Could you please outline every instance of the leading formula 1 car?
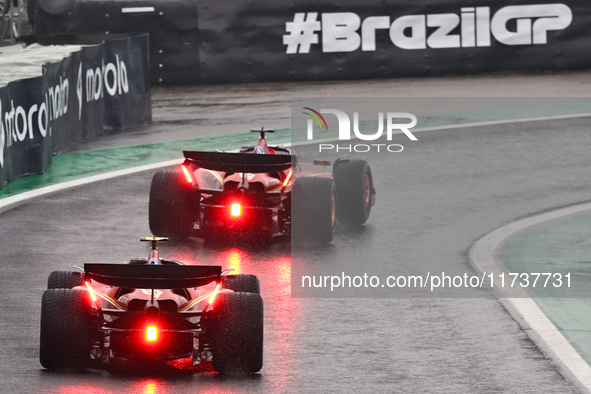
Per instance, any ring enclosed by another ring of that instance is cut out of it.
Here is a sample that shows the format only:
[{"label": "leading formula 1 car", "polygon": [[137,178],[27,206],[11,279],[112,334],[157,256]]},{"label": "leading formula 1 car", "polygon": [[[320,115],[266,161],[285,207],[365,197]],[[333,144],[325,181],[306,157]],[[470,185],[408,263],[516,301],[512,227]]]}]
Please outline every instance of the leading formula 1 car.
[{"label": "leading formula 1 car", "polygon": [[168,241],[164,238],[153,237],[142,239],[151,243],[151,251],[148,259],[133,259],[124,264],[84,264],[84,272],[55,271],[48,277],[48,289],[43,294],[41,315],[40,360],[43,367],[50,369],[80,370],[89,367],[99,367],[129,360],[145,362],[157,362],[191,357],[193,365],[212,360],[214,370],[221,372],[256,373],[263,367],[263,306],[258,279],[253,275],[229,275],[218,266],[190,266],[178,261],[159,257],[157,243]]},{"label": "leading formula 1 car", "polygon": [[[184,151],[185,160],[178,170],[158,172],[153,177],[150,190],[149,209],[149,223],[152,233],[157,236],[171,235],[177,238],[184,238],[194,235],[215,239],[237,236],[250,236],[256,239],[275,239],[291,240],[292,233],[296,240],[328,243],[332,241],[337,222],[359,225],[367,221],[375,201],[375,192],[371,170],[367,162],[343,156],[334,162],[332,174],[321,170],[304,170],[291,150],[283,147],[267,145],[265,134],[274,130],[250,130],[261,134],[257,146],[245,147],[239,153]],[[330,165],[331,161],[315,160],[313,164],[325,167]]]}]

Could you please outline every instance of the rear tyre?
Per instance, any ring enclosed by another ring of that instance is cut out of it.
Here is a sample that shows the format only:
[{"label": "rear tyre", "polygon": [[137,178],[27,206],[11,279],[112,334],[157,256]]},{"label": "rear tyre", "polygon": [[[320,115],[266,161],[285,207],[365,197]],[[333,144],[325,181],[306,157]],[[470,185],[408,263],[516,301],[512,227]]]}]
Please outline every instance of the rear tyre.
[{"label": "rear tyre", "polygon": [[292,193],[292,210],[291,217],[293,238],[297,241],[310,241],[322,244],[330,243],[333,239],[336,225],[337,194],[335,183],[332,179],[324,177],[307,177],[296,179],[293,186]]},{"label": "rear tyre", "polygon": [[240,274],[238,275],[230,275],[221,277],[222,281],[222,288],[228,289],[232,290],[236,292],[242,292],[249,293],[260,294],[260,283],[258,279],[255,275]]},{"label": "rear tyre", "polygon": [[375,191],[370,167],[366,161],[360,160],[348,160],[337,162],[334,171],[334,178],[338,197],[337,216],[339,223],[358,225],[364,224],[369,218],[374,199]]},{"label": "rear tyre", "polygon": [[90,361],[90,347],[91,329],[90,325],[91,303],[88,291],[76,289],[49,289],[44,292],[42,300],[41,316],[40,361],[42,366],[48,369],[71,370],[81,370],[87,367]]},{"label": "rear tyre", "polygon": [[213,347],[213,366],[216,371],[223,373],[256,373],[262,368],[263,362],[263,302],[260,295],[251,293],[236,293],[226,292],[219,294],[213,306],[213,310],[209,315],[211,331],[211,340]]},{"label": "rear tyre", "polygon": [[156,236],[167,236],[182,239],[189,237],[192,233],[195,214],[190,210],[191,200],[191,192],[187,185],[183,183],[184,180],[180,172],[172,171],[163,171],[155,174],[152,180],[150,191],[149,206],[149,223],[151,232]]},{"label": "rear tyre", "polygon": [[57,289],[59,288],[70,289],[75,287],[85,285],[80,272],[64,271],[54,271],[49,275],[48,280],[47,289]]}]

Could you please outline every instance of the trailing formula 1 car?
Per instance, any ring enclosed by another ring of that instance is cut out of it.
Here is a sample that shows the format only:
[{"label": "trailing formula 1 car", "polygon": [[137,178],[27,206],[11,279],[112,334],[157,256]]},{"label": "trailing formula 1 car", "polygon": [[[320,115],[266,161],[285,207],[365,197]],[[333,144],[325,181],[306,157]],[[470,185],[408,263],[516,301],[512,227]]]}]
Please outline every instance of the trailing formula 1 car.
[{"label": "trailing formula 1 car", "polygon": [[336,160],[331,174],[323,170],[332,162],[324,160],[316,160],[310,164],[325,167],[321,170],[304,170],[291,150],[283,147],[267,145],[265,134],[274,130],[251,130],[261,134],[257,145],[243,148],[239,153],[184,151],[185,160],[178,170],[157,172],[151,182],[149,205],[149,223],[152,233],[157,236],[170,235],[180,239],[195,235],[213,239],[224,239],[234,237],[249,237],[256,240],[267,239],[291,240],[292,234],[296,240],[328,243],[332,241],[337,222],[361,225],[367,221],[375,201],[375,192],[371,170],[367,162],[343,157]]},{"label": "trailing formula 1 car", "polygon": [[41,314],[40,361],[44,368],[60,370],[78,370],[90,367],[103,367],[131,360],[152,363],[191,357],[193,365],[210,360],[215,370],[221,372],[256,373],[263,367],[263,303],[258,279],[253,275],[229,275],[218,266],[204,266],[186,265],[176,260],[160,258],[157,246],[158,242],[166,242],[167,238],[150,237],[141,240],[152,243],[148,259],[133,259],[124,264],[84,264],[83,272],[55,271],[48,277],[48,288],[43,294]]}]

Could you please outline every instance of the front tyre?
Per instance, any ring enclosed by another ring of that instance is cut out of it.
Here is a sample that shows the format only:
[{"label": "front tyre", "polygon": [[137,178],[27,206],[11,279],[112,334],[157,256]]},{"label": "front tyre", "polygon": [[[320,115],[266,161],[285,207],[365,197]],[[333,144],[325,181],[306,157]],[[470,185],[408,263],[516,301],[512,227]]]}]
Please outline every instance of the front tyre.
[{"label": "front tyre", "polygon": [[210,336],[213,349],[213,366],[216,371],[223,373],[255,373],[261,370],[263,363],[263,301],[259,294],[223,292],[219,293],[213,305],[213,310],[208,313],[210,321],[209,326],[211,330]]},{"label": "front tyre", "polygon": [[60,289],[48,289],[43,293],[41,313],[40,354],[40,361],[42,366],[47,369],[70,370],[81,370],[87,367],[90,361],[91,317],[91,302],[88,291],[77,289]]},{"label": "front tyre", "polygon": [[366,161],[362,160],[343,160],[335,163],[334,178],[336,185],[338,198],[337,217],[339,222],[345,224],[359,225],[363,224],[368,220],[375,197],[375,193],[372,175],[370,167]]}]

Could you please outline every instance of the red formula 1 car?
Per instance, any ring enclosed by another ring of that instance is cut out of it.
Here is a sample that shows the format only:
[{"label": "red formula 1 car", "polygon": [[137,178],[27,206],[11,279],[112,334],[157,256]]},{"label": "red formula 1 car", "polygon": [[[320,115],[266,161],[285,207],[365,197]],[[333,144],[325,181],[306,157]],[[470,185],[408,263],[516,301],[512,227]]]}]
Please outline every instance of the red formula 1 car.
[{"label": "red formula 1 car", "polygon": [[220,372],[235,372],[256,373],[262,368],[263,350],[263,303],[259,291],[259,282],[255,275],[225,275],[220,266],[190,266],[174,260],[158,257],[157,243],[168,239],[155,237],[142,240],[151,242],[151,252],[148,259],[135,259],[123,264],[84,264],[84,272],[55,271],[48,278],[48,288],[43,295],[41,315],[40,362],[44,368],[75,370],[133,360],[147,363],[192,357],[193,365],[206,361],[212,361],[214,369]]},{"label": "red formula 1 car", "polygon": [[[276,239],[291,240],[292,233],[297,240],[327,243],[332,241],[337,221],[358,225],[366,222],[376,199],[371,170],[366,161],[341,157],[334,162],[332,174],[319,170],[303,170],[292,151],[283,147],[267,145],[265,134],[273,131],[251,130],[260,133],[258,145],[244,148],[238,153],[184,151],[185,161],[178,170],[157,172],[152,179],[149,206],[149,222],[152,233],[157,236],[171,235],[177,238],[184,238],[194,235],[215,239],[234,237],[250,237],[254,239]],[[330,161],[315,160],[313,164],[325,167],[331,165]]]}]

